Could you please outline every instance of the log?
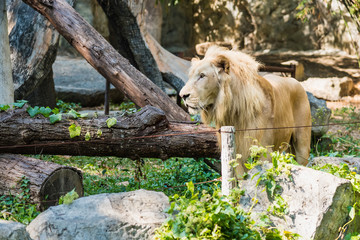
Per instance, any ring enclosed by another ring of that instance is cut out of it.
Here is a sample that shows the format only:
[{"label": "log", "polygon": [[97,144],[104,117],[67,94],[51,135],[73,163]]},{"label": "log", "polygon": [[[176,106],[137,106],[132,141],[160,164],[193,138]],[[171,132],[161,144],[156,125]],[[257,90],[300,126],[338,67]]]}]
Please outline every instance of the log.
[{"label": "log", "polygon": [[83,191],[82,172],[72,167],[67,167],[54,163],[14,154],[0,154],[0,195],[15,195],[21,193],[22,190],[19,183],[24,176],[29,180],[30,198],[31,202],[38,204],[39,209],[43,211],[44,210],[51,206],[57,205],[59,198],[74,189],[74,187],[79,196],[83,196],[84,190]]},{"label": "log", "polygon": [[138,106],[143,107],[146,105],[151,105],[162,109],[165,113],[169,120],[189,120],[189,115],[174,102],[159,88],[146,77],[137,70],[123,57],[91,26],[64,0],[51,1],[49,0],[22,0],[45,16],[73,47],[101,74],[112,83],[115,87],[121,91]]},{"label": "log", "polygon": [[[196,158],[205,157],[218,158],[220,155],[217,143],[216,130],[193,122],[180,122],[168,121],[163,111],[151,106],[146,106],[139,112],[126,116],[118,116],[116,124],[109,129],[106,123],[107,117],[103,117],[88,119],[73,119],[63,116],[63,120],[54,124],[50,124],[48,119],[40,115],[30,118],[29,114],[25,111],[26,106],[22,109],[9,110],[0,114],[0,153],[48,154],[67,155],[106,156],[128,157],[133,159],[146,158],[156,158],[167,159],[170,157],[191,157]],[[70,139],[68,127],[73,124],[81,127],[81,135]],[[85,141],[85,136],[88,131],[91,137],[89,141]],[[101,137],[97,132],[102,132]]]}]

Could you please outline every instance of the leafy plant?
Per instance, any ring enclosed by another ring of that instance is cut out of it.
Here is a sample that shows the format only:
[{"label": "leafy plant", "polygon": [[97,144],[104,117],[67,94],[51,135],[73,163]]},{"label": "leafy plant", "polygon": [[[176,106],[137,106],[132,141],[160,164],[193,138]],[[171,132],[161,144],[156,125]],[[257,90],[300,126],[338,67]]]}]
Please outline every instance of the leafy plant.
[{"label": "leafy plant", "polygon": [[75,119],[79,118],[83,118],[88,116],[88,113],[85,113],[81,114],[73,109],[69,109],[71,110],[66,113],[68,114],[73,118]]},{"label": "leafy plant", "polygon": [[75,187],[74,189],[63,196],[61,196],[59,200],[59,204],[67,204],[67,205],[72,203],[75,200],[79,198],[79,196],[77,192],[75,191]]},{"label": "leafy plant", "polygon": [[81,132],[81,126],[78,126],[74,124],[73,124],[67,129],[69,129],[70,137],[73,138],[77,136],[80,136]]},{"label": "leafy plant", "polygon": [[113,117],[112,118],[108,118],[106,121],[106,125],[107,123],[108,128],[110,128],[116,124],[117,123],[117,119]]},{"label": "leafy plant", "polygon": [[50,123],[53,124],[57,122],[61,121],[62,117],[62,114],[60,113],[56,113],[58,114],[53,114],[49,116]]},{"label": "leafy plant", "polygon": [[0,112],[3,111],[5,111],[9,109],[11,107],[8,105],[0,104]]},{"label": "leafy plant", "polygon": [[170,198],[171,204],[170,209],[167,211],[170,215],[169,219],[158,229],[156,230],[155,239],[223,239],[295,239],[299,236],[286,231],[282,232],[277,229],[270,227],[270,220],[265,214],[256,222],[250,218],[250,213],[243,210],[239,205],[239,200],[243,192],[238,189],[234,189],[229,196],[225,196],[221,195],[219,188],[214,188],[212,195],[205,190],[200,194],[195,192],[193,182],[187,183],[187,191],[182,197],[176,194]]},{"label": "leafy plant", "polygon": [[25,224],[29,224],[39,213],[37,209],[35,204],[31,203],[30,198],[29,180],[24,177],[19,182],[21,190],[20,194],[14,195],[10,193],[6,196],[0,196],[0,218],[7,220],[17,221]]},{"label": "leafy plant", "polygon": [[29,101],[25,100],[17,100],[14,104],[13,102],[13,106],[17,108],[21,108]]},{"label": "leafy plant", "polygon": [[75,111],[80,109],[81,107],[80,103],[68,103],[61,100],[57,100],[57,103],[56,104],[58,108],[58,111],[64,113],[71,111],[72,109],[75,110]]}]

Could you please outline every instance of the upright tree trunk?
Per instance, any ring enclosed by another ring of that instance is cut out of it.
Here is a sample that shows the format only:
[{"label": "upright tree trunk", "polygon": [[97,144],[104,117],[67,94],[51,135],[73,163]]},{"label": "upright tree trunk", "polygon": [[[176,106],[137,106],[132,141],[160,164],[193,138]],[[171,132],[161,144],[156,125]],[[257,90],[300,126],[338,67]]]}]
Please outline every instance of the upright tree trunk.
[{"label": "upright tree trunk", "polygon": [[117,88],[121,91],[138,106],[143,107],[147,105],[151,105],[162,109],[170,120],[189,120],[189,115],[173,102],[164,92],[138,71],[125,59],[93,28],[64,0],[22,0],[34,8],[50,20],[50,21],[72,46],[78,50],[88,62]]},{"label": "upright tree trunk", "polygon": [[2,0],[0,3],[0,104],[9,104],[14,102],[14,88],[12,74],[10,56],[10,51],[8,34],[7,19],[6,1]]},{"label": "upright tree trunk", "polygon": [[127,0],[97,0],[103,9],[109,20],[110,36],[110,43],[136,67],[154,83],[159,87],[164,90],[163,79],[153,56],[145,44],[135,17],[132,13]]}]

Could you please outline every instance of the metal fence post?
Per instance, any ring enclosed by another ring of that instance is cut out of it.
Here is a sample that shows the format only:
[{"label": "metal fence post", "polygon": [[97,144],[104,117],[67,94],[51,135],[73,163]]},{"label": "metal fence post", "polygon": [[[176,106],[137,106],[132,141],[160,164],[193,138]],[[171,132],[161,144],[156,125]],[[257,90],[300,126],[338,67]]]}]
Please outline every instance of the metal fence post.
[{"label": "metal fence post", "polygon": [[230,190],[234,188],[235,186],[235,181],[233,180],[235,176],[235,174],[234,170],[232,166],[230,166],[230,161],[236,158],[235,145],[235,128],[232,126],[225,126],[221,127],[221,167],[222,183],[221,187],[222,191],[222,194],[226,196],[230,194]]}]

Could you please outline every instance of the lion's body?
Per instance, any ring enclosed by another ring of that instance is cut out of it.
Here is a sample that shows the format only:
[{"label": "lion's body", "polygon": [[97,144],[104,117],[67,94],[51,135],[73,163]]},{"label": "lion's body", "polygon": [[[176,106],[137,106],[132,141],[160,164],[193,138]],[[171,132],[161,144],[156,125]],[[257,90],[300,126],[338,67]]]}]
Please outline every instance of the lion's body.
[{"label": "lion's body", "polygon": [[[263,77],[258,74],[259,64],[252,58],[246,54],[217,47],[211,47],[203,59],[192,63],[189,76],[189,80],[180,93],[192,114],[200,110],[203,121],[207,124],[215,123],[217,128],[224,126],[234,126],[236,130],[250,129],[246,131],[236,131],[236,151],[243,156],[242,160],[246,160],[249,155],[249,148],[255,138],[262,146],[273,146],[274,151],[280,149],[284,143],[290,143],[290,149],[296,156],[298,162],[305,165],[309,156],[310,147],[311,127],[276,129],[280,127],[305,126],[311,126],[311,116],[309,103],[306,93],[300,84],[294,79],[281,77],[270,74]],[[241,174],[244,170],[242,164],[236,171]],[[271,128],[268,130],[250,130],[258,128]]]}]

